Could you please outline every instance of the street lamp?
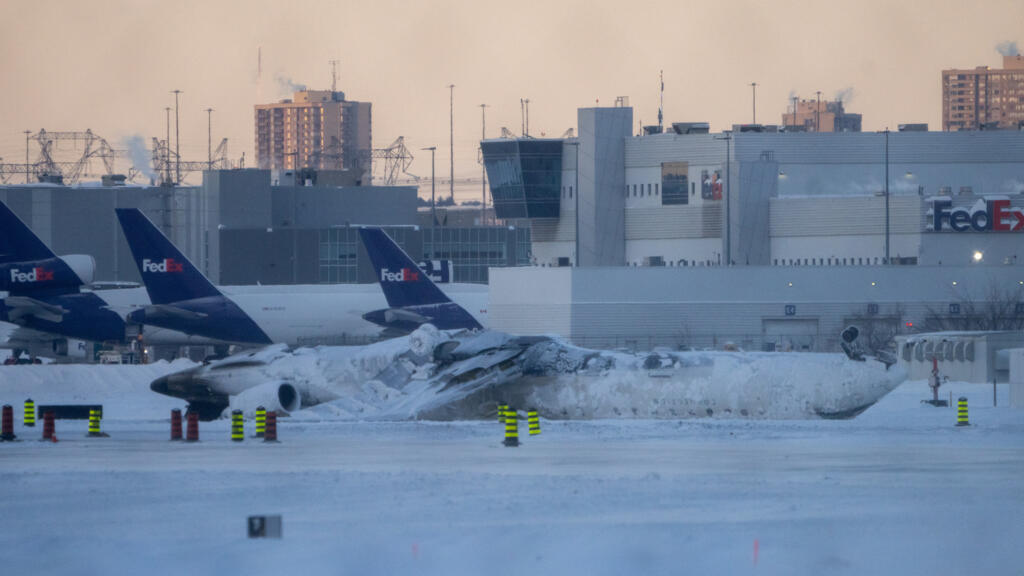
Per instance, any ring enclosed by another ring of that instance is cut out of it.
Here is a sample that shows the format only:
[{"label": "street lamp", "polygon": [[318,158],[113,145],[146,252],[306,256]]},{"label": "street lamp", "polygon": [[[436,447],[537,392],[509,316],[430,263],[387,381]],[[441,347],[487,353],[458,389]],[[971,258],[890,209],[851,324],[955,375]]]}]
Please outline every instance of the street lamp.
[{"label": "street lamp", "polygon": [[889,207],[890,201],[889,178],[889,130],[887,127],[884,132],[885,136],[885,187],[884,191],[885,201],[885,257],[883,263],[886,265],[890,264],[890,211]]},{"label": "street lamp", "polygon": [[431,228],[432,230],[436,223],[435,202],[436,181],[435,176],[435,158],[436,146],[421,148],[420,150],[431,151],[432,164],[431,177]]},{"label": "street lamp", "polygon": [[752,123],[756,125],[756,89],[757,83],[753,81],[750,85],[752,88],[752,110],[753,116]]},{"label": "street lamp", "polygon": [[972,256],[974,262],[977,263],[981,263],[983,259],[983,252],[979,250],[975,250]]},{"label": "street lamp", "polygon": [[574,211],[575,251],[575,255],[574,259],[576,268],[580,266],[579,233],[579,198],[580,194],[579,185],[579,141],[567,143],[575,147],[576,151],[575,184],[575,207]]},{"label": "street lamp", "polygon": [[732,264],[731,253],[731,223],[730,219],[731,213],[731,195],[730,193],[731,167],[730,163],[731,159],[731,139],[732,141],[731,131],[724,131],[722,137],[715,137],[716,140],[722,140],[726,141],[727,148],[726,155],[726,191],[725,195],[726,209],[726,228],[725,232],[726,236],[725,246],[726,264],[728,266]]}]

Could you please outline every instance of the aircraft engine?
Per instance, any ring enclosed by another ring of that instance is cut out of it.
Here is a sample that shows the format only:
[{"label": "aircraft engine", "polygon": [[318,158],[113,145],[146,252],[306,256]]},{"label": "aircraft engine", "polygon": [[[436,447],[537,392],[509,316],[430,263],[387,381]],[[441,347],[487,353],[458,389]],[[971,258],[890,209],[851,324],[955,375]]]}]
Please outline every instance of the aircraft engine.
[{"label": "aircraft engine", "polygon": [[303,395],[299,387],[291,383],[283,382],[269,382],[249,389],[230,398],[230,410],[242,410],[247,417],[254,415],[257,407],[262,406],[268,411],[284,412],[289,413],[299,410],[302,405]]}]

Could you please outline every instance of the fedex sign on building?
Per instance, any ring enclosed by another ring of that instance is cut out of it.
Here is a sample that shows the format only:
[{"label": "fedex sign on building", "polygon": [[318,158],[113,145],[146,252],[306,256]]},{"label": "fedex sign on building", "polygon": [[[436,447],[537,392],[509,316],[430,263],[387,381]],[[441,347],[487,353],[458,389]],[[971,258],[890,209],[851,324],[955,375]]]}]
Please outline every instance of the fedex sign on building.
[{"label": "fedex sign on building", "polygon": [[974,231],[979,232],[995,231],[1000,232],[1017,232],[1024,231],[1024,208],[1012,206],[1010,200],[1002,197],[980,199],[970,207],[953,207],[952,199],[942,197],[931,200],[933,207],[927,214],[931,217],[928,229],[937,232],[947,230],[958,232]]}]

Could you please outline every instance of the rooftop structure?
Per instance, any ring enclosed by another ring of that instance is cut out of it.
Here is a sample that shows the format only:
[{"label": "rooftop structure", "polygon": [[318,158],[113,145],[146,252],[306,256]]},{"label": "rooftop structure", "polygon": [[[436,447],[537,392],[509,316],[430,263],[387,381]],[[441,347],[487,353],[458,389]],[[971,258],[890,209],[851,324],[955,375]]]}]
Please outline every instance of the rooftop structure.
[{"label": "rooftop structure", "polygon": [[306,168],[322,170],[350,170],[362,175],[370,170],[371,142],[371,103],[346,100],[343,91],[304,90],[295,93],[293,97],[277,103],[255,105],[255,123],[257,168],[274,170],[296,170]]},{"label": "rooftop structure", "polygon": [[971,69],[951,69],[942,71],[943,111],[943,131],[995,129],[1021,129],[1024,125],[1024,56],[1018,55],[1003,56],[1003,69],[990,69],[987,65]]}]

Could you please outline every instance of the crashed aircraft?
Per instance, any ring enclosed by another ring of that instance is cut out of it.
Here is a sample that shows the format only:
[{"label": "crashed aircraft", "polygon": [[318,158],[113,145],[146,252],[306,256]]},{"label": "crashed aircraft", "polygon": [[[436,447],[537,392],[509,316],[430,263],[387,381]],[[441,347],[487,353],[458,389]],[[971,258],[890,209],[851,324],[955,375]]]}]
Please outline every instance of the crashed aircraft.
[{"label": "crashed aircraft", "polygon": [[215,419],[229,408],[252,413],[258,405],[286,414],[317,405],[316,414],[335,419],[370,420],[452,420],[493,418],[498,404],[534,409],[547,419],[643,418],[750,418],[773,419],[852,418],[872,405],[905,380],[905,373],[884,356],[866,356],[856,348],[856,334],[846,347],[848,354],[721,352],[717,351],[628,353],[579,348],[555,337],[519,337],[492,331],[440,331],[427,323],[408,336],[359,347],[323,347],[288,350],[281,345],[243,353],[162,377],[151,384],[151,390],[186,400],[203,419]]}]

